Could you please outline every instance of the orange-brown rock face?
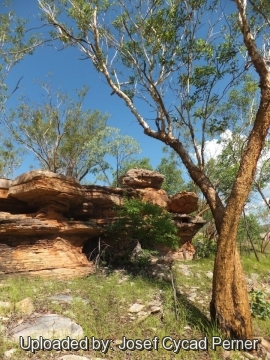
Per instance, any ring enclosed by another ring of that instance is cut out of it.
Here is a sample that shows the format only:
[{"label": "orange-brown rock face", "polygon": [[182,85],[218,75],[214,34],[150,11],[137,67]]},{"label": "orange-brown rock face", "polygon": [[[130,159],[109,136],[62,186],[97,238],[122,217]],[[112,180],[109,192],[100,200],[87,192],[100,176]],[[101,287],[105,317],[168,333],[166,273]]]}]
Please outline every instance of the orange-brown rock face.
[{"label": "orange-brown rock face", "polygon": [[149,187],[157,189],[160,189],[162,184],[164,180],[164,175],[161,174],[157,172],[143,169],[131,169],[126,172],[126,173],[121,179],[121,183],[125,186],[138,188],[145,187]]},{"label": "orange-brown rock face", "polygon": [[60,219],[62,220],[54,219],[56,220],[32,217],[36,214],[19,214],[15,215],[3,212],[0,212],[0,239],[7,235],[7,236],[14,235],[18,236],[18,243],[20,240],[19,235],[29,235],[27,236],[36,235],[52,235],[59,234],[67,236],[72,235],[76,235],[83,236],[86,238],[97,236],[100,232],[100,229],[95,223],[79,221],[71,221]]},{"label": "orange-brown rock face", "polygon": [[[7,183],[5,191],[0,194],[0,209],[5,208],[4,199],[25,205],[17,209],[17,214],[6,212],[0,212],[0,244],[1,248],[0,265],[0,273],[5,274],[19,273],[23,274],[65,277],[76,277],[85,275],[93,271],[93,267],[82,250],[85,241],[101,233],[101,227],[89,221],[71,221],[63,214],[84,201],[81,185],[74,179],[46,171],[33,171],[20,176],[12,182]],[[29,207],[35,210],[31,213],[25,213]]]},{"label": "orange-brown rock face", "polygon": [[9,190],[9,197],[12,197],[22,201],[34,207],[41,209],[52,209],[60,213],[68,211],[70,207],[82,202],[83,196],[80,184],[75,179],[47,171],[43,171],[37,170],[22,174],[13,181]]},{"label": "orange-brown rock face", "polygon": [[102,186],[94,185],[82,185],[83,197],[83,203],[82,203],[68,211],[67,216],[70,217],[77,217],[85,219],[88,218],[100,219],[114,217],[116,213],[112,210],[117,206],[123,204],[125,196],[129,198],[133,196],[137,196],[137,193],[135,189],[127,188],[127,189]]},{"label": "orange-brown rock face", "polygon": [[206,222],[202,217],[198,216],[187,215],[179,214],[175,214],[173,217],[174,222],[178,229],[178,235],[180,239],[179,242],[179,246],[181,246],[187,242],[191,242],[195,234],[204,226]]},{"label": "orange-brown rock face", "polygon": [[139,196],[141,199],[142,200],[146,202],[150,202],[154,204],[158,205],[163,208],[167,209],[169,200],[167,193],[162,189],[156,190],[158,189],[150,188],[146,188],[142,189],[137,189],[137,192]]},{"label": "orange-brown rock face", "polygon": [[36,241],[32,244],[25,244],[15,247],[9,246],[5,244],[0,244],[0,274],[13,274],[43,276],[55,277],[62,279],[85,276],[94,271],[94,267],[92,263],[89,262],[79,246],[75,246],[69,241],[60,237],[53,239],[41,239]]},{"label": "orange-brown rock face", "polygon": [[[93,271],[93,265],[83,252],[89,244],[93,247],[115,216],[115,206],[121,206],[125,198],[138,197],[145,201],[149,201],[175,213],[174,220],[178,228],[180,250],[179,254],[192,254],[191,247],[184,251],[184,246],[191,243],[192,238],[205,222],[202,218],[183,214],[187,214],[197,209],[197,196],[193,193],[184,192],[169,198],[164,190],[160,189],[164,176],[156,172],[140,169],[134,169],[127,172],[123,179],[124,188],[115,188],[100,186],[81,186],[75,179],[45,171],[33,171],[21,175],[13,181],[0,178],[0,274],[15,274],[15,273],[46,276],[56,276],[60,278],[76,277],[87,275]],[[115,246],[116,251],[121,251],[121,246]],[[113,239],[109,246],[114,247]]]},{"label": "orange-brown rock face", "polygon": [[192,192],[187,192],[183,191],[183,192],[177,194],[171,197],[170,198],[169,207],[169,211],[180,214],[189,214],[197,210],[198,210],[198,198],[196,194]]}]

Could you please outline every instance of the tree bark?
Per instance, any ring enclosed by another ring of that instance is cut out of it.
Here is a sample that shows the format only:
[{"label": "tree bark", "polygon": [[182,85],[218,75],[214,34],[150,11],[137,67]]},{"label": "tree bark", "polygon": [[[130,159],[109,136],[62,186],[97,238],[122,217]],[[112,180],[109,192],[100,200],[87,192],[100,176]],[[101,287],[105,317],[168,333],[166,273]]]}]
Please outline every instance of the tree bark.
[{"label": "tree bark", "polygon": [[241,161],[239,171],[226,207],[220,229],[217,252],[215,260],[213,281],[212,298],[210,306],[210,310],[212,318],[217,321],[220,328],[229,336],[242,339],[252,339],[252,331],[250,310],[247,291],[241,263],[236,245],[237,230],[242,210],[251,188],[252,182],[256,168],[257,162],[266,138],[270,124],[269,103],[270,105],[270,88],[268,91],[264,91],[261,100],[252,132],[249,137],[247,147]]}]

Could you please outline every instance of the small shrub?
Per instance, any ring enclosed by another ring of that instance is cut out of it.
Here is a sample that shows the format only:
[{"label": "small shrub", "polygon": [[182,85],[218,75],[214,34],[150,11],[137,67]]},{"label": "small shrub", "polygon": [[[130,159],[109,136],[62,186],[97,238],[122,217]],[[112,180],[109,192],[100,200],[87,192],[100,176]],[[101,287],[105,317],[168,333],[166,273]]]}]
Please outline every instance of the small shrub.
[{"label": "small shrub", "polygon": [[153,249],[153,245],[158,244],[162,244],[174,249],[178,248],[179,239],[177,235],[177,229],[172,220],[171,214],[157,205],[148,202],[144,202],[136,198],[134,199],[125,199],[124,204],[117,208],[116,209],[118,219],[108,226],[106,232],[106,236],[113,236],[115,240],[130,239],[135,239],[139,241],[143,248]]},{"label": "small shrub", "polygon": [[142,274],[147,275],[149,269],[151,257],[156,255],[159,253],[155,250],[141,249],[140,253],[135,256],[132,255],[127,265],[129,269],[130,270],[135,274]]},{"label": "small shrub", "polygon": [[270,318],[270,303],[266,300],[265,299],[265,295],[262,291],[256,290],[251,290],[249,294],[250,301],[250,305],[252,316],[260,319],[265,320]]},{"label": "small shrub", "polygon": [[209,240],[205,238],[204,240],[199,240],[196,242],[195,240],[194,244],[196,251],[196,258],[209,258],[215,255],[217,247],[216,241],[210,240]]}]

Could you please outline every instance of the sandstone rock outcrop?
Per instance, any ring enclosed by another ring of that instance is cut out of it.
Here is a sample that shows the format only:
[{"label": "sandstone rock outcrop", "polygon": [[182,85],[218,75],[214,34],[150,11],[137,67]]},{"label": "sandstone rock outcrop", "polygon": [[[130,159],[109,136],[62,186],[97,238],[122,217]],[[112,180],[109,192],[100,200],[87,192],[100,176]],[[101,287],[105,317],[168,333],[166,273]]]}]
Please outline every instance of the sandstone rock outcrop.
[{"label": "sandstone rock outcrop", "polygon": [[9,197],[12,197],[31,205],[33,207],[37,208],[41,212],[46,212],[49,210],[54,210],[55,212],[62,213],[68,211],[70,207],[78,204],[82,202],[83,194],[80,183],[71,177],[53,173],[48,171],[43,171],[37,170],[22,174],[11,183],[9,190]]},{"label": "sandstone rock outcrop", "polygon": [[152,187],[150,188],[160,189],[165,177],[161,174],[157,172],[143,169],[131,169],[126,172],[126,174],[121,178],[121,182],[123,186],[133,187],[137,188]]},{"label": "sandstone rock outcrop", "polygon": [[[87,243],[95,244],[103,233],[106,227],[115,217],[115,206],[122,206],[124,198],[137,197],[154,203],[175,213],[173,218],[179,230],[179,245],[191,243],[192,237],[206,222],[201,218],[186,214],[196,209],[196,195],[192,193],[185,193],[169,198],[164,190],[160,189],[164,176],[158,173],[140,169],[134,169],[127,172],[127,176],[122,177],[124,188],[114,188],[90,185],[81,185],[73,178],[45,171],[33,171],[21,175],[13,181],[0,178],[0,275],[17,273],[33,275],[54,276],[61,278],[84,276],[94,271],[93,263],[89,262],[87,256]],[[109,246],[114,247],[113,240]],[[181,256],[186,258],[180,250]],[[124,243],[120,248],[126,247]],[[165,249],[169,253],[170,249]]]},{"label": "sandstone rock outcrop", "polygon": [[137,188],[137,193],[141,200],[152,203],[158,205],[163,208],[167,209],[168,208],[169,198],[166,192],[162,189],[157,190],[157,189],[146,187],[148,188],[138,189]]},{"label": "sandstone rock outcrop", "polygon": [[180,214],[189,214],[197,210],[198,210],[198,199],[197,195],[193,192],[188,192],[184,191],[182,192],[170,197],[170,201],[168,205],[169,211]]},{"label": "sandstone rock outcrop", "polygon": [[[82,252],[83,243],[88,239],[101,233],[101,228],[93,222],[77,221],[71,221],[63,214],[83,201],[83,192],[80,184],[72,178],[45,171],[33,171],[21,175],[13,181],[6,183],[6,191],[5,196],[8,201],[18,202],[21,206],[16,208],[16,212],[0,212],[0,274],[11,274],[16,273],[33,275],[52,276],[63,278],[83,276],[94,271],[93,264],[89,262]],[[0,198],[0,209],[4,199]]]}]

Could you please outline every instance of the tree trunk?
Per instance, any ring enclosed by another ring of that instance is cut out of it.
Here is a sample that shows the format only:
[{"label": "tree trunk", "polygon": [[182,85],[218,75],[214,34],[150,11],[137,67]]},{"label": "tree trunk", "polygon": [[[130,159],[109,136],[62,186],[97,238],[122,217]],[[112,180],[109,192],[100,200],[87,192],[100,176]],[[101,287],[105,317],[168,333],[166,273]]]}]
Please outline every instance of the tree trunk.
[{"label": "tree trunk", "polygon": [[251,188],[252,182],[256,168],[257,162],[266,138],[270,124],[269,103],[270,105],[270,89],[263,92],[253,129],[249,137],[247,147],[242,158],[237,176],[225,210],[220,228],[217,253],[215,260],[213,281],[212,300],[210,306],[211,317],[217,322],[219,326],[228,336],[243,339],[252,339],[252,330],[250,309],[247,291],[241,263],[236,244],[237,230],[242,210]]},{"label": "tree trunk", "polygon": [[[239,253],[236,247],[236,241],[227,231],[227,237],[224,232],[219,238],[219,249],[215,259],[212,294],[212,299],[210,305],[210,311],[212,319],[217,323],[219,327],[227,337],[242,339],[253,339],[250,309],[247,289]],[[234,243],[234,245],[227,244],[227,239],[230,238],[230,243]]]}]

